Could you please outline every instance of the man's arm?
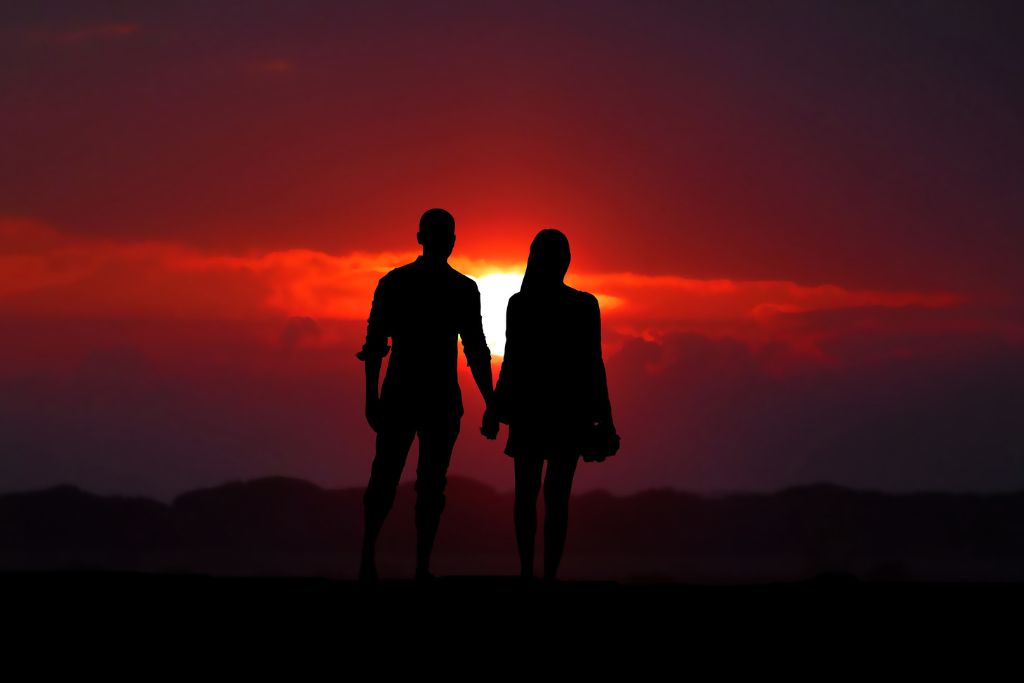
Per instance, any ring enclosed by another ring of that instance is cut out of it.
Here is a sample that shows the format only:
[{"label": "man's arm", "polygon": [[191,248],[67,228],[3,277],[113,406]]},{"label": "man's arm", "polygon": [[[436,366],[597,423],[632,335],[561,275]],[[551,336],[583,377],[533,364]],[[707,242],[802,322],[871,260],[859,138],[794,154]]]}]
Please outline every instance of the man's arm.
[{"label": "man's arm", "polygon": [[387,342],[389,334],[386,322],[389,304],[387,302],[387,285],[382,277],[376,288],[367,325],[367,334],[362,350],[355,355],[365,363],[365,416],[370,425],[376,432],[378,427],[379,383],[382,360],[388,353],[390,348]]},{"label": "man's arm", "polygon": [[[468,299],[460,332],[464,352],[476,384],[484,400],[486,408],[485,416],[492,414],[493,400],[493,382],[490,351],[487,345],[482,326],[481,305],[479,289],[474,281]],[[481,431],[489,438],[496,438],[497,429],[493,430],[493,436],[489,429]]]}]

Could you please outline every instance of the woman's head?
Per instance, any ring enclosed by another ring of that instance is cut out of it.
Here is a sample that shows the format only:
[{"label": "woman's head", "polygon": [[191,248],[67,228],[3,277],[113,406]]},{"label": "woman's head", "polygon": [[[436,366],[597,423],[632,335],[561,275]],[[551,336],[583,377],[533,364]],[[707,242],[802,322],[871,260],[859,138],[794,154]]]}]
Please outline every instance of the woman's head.
[{"label": "woman's head", "polygon": [[526,291],[553,287],[562,283],[570,262],[570,252],[568,240],[563,233],[555,229],[543,229],[535,237],[531,244],[528,261],[521,290]]}]

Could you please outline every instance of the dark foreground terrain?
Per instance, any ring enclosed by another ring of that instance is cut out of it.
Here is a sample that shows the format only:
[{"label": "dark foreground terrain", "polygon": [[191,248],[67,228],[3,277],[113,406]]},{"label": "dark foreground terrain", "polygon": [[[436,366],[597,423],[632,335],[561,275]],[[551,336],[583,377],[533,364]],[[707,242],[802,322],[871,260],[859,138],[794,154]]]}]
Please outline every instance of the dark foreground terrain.
[{"label": "dark foreground terrain", "polygon": [[[850,674],[856,666],[877,667],[878,658],[910,658],[904,675],[918,677],[924,664],[943,667],[950,656],[965,656],[967,642],[981,643],[986,652],[969,662],[972,681],[1004,654],[1018,652],[1024,599],[1024,494],[962,495],[936,493],[886,495],[818,484],[778,492],[710,497],[665,490],[618,497],[596,491],[573,497],[569,538],[559,584],[523,584],[511,575],[517,568],[510,495],[454,477],[432,567],[440,578],[424,584],[410,580],[415,545],[412,487],[403,486],[379,547],[382,581],[369,585],[353,582],[361,531],[361,489],[329,490],[291,479],[269,478],[185,493],[171,502],[94,495],[69,486],[0,496],[0,599],[8,657],[32,651],[33,662],[90,661],[102,671],[141,656],[127,673],[136,680],[183,661],[213,657],[255,667],[286,658],[284,678],[351,677],[355,664],[372,669],[355,680],[393,679],[398,671],[419,667],[436,678],[478,656],[487,661],[468,672],[474,680],[494,677],[539,659],[560,662],[571,672],[616,660],[636,681],[665,676],[637,674],[654,661],[675,677],[694,678],[693,659],[708,658],[722,675],[741,665],[779,673],[824,657],[814,675]],[[298,677],[297,670],[322,659],[329,667]],[[206,670],[189,663],[189,678]],[[551,667],[530,674],[548,679]]]},{"label": "dark foreground terrain", "polygon": [[333,625],[410,624],[457,622],[498,628],[533,621],[539,630],[575,622],[597,628],[602,621],[615,619],[636,629],[654,624],[669,631],[685,626],[727,624],[737,629],[799,617],[821,624],[870,617],[878,628],[890,628],[901,622],[924,622],[933,618],[945,620],[954,615],[979,617],[993,609],[1016,617],[1024,606],[1024,584],[1004,582],[966,583],[863,581],[851,575],[825,574],[801,581],[722,585],[663,582],[572,581],[526,583],[513,576],[440,576],[429,582],[401,579],[369,583],[324,578],[238,577],[107,572],[56,572],[0,572],[0,592],[6,607],[55,608],[81,614],[105,612],[146,619],[155,614],[162,618],[194,612],[228,620],[285,616],[314,620],[325,616]]},{"label": "dark foreground terrain", "polygon": [[330,676],[357,680],[434,678],[475,680],[526,676],[575,678],[582,673],[628,680],[662,680],[674,667],[684,679],[710,670],[716,675],[821,675],[823,666],[842,676],[875,676],[882,667],[890,674],[921,675],[926,671],[958,672],[973,676],[995,671],[1017,658],[1024,584],[863,581],[849,574],[824,574],[803,581],[716,585],[657,582],[574,581],[525,584],[509,576],[441,576],[429,583],[400,579],[368,584],[336,579],[60,571],[0,573],[8,662],[27,657],[33,666],[69,665],[76,672],[122,673],[134,678],[151,672],[235,676],[243,669],[288,680]]},{"label": "dark foreground terrain", "polygon": [[[1024,582],[1024,493],[982,494],[882,494],[821,484],[791,488],[774,493],[703,496],[668,490],[651,490],[623,497],[592,491],[572,497],[569,535],[560,575],[566,579],[631,583],[748,584],[799,582],[832,575],[849,576],[869,582]],[[0,571],[108,571],[174,575],[265,576],[354,579],[362,530],[362,488],[328,490],[294,479],[266,478],[184,493],[169,503],[140,498],[95,495],[70,486],[0,495]],[[444,575],[501,576],[518,570],[510,493],[500,492],[471,480],[453,477],[434,555],[433,570]],[[412,485],[404,484],[380,541],[379,565],[382,578],[399,579],[411,576],[415,544]]]}]

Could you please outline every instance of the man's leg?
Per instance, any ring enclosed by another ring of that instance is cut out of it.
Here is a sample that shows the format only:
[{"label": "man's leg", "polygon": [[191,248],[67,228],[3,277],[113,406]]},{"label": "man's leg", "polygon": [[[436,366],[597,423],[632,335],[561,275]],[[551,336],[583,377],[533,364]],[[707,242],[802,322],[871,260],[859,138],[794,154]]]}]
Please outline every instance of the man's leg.
[{"label": "man's leg", "polygon": [[417,563],[416,574],[418,578],[430,578],[429,563],[440,520],[445,504],[446,477],[454,446],[460,430],[460,417],[456,416],[421,426],[419,433],[419,455],[415,488],[417,495],[415,512],[417,533]]},{"label": "man's leg", "polygon": [[376,542],[384,522],[393,504],[399,482],[415,433],[414,427],[401,421],[390,420],[378,430],[376,438],[376,450],[367,487],[363,496],[364,514],[364,533],[360,571],[360,579],[371,580],[377,577],[375,560]]}]

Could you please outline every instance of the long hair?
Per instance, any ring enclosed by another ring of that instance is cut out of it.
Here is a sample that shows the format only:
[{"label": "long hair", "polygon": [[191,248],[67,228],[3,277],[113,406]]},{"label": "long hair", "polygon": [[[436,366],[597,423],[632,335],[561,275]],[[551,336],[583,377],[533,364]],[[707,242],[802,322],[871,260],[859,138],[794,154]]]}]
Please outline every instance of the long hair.
[{"label": "long hair", "polygon": [[526,293],[541,293],[552,290],[562,284],[571,259],[568,238],[557,229],[542,229],[532,240],[526,269],[520,291]]}]

